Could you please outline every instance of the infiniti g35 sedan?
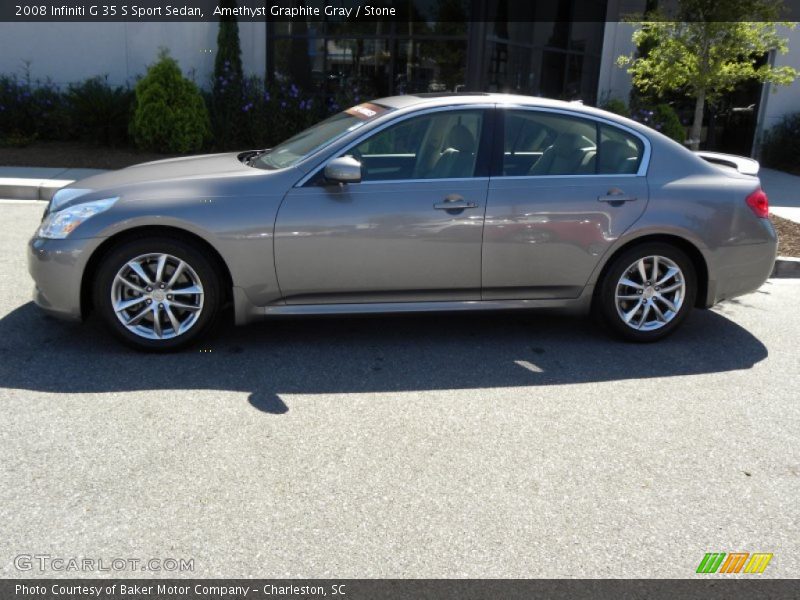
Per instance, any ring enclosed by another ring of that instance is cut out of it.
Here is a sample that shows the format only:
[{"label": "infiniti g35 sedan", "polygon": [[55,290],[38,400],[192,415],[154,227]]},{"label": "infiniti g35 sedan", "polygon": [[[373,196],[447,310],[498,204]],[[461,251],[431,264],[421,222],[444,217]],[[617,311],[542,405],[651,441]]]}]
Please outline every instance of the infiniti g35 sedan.
[{"label": "infiniti g35 sedan", "polygon": [[27,252],[37,305],[54,315],[79,320],[95,310],[119,339],[146,351],[177,349],[200,339],[224,307],[231,305],[237,325],[277,315],[346,314],[545,308],[591,311],[616,335],[637,342],[656,341],[677,329],[693,307],[703,308],[758,288],[771,273],[776,253],[776,238],[755,161],[731,155],[692,152],[644,125],[582,104],[500,94],[426,94],[385,98],[354,106],[270,149],[162,160],[89,177],[55,193]]}]

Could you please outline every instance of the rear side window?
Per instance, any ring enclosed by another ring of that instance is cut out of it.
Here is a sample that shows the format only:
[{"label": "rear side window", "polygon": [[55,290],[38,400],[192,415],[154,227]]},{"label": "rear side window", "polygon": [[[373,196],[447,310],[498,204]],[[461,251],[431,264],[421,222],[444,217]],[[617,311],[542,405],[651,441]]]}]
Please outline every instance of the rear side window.
[{"label": "rear side window", "polygon": [[597,160],[598,174],[636,174],[642,161],[644,147],[642,141],[636,136],[612,126],[601,124],[599,128],[599,137],[600,141]]},{"label": "rear side window", "polygon": [[505,111],[503,159],[503,176],[584,175],[596,173],[597,127],[594,121],[554,113],[531,111],[512,111]]},{"label": "rear side window", "polygon": [[643,158],[644,145],[638,137],[619,128],[588,119],[541,111],[508,110],[504,112],[503,176],[591,175],[596,174],[636,174]]}]

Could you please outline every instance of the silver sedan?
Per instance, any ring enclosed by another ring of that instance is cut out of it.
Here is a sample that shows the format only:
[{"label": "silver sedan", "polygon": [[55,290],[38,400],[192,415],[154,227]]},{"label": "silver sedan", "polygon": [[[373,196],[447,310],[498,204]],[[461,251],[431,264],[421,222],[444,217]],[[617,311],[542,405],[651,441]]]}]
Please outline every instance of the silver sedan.
[{"label": "silver sedan", "polygon": [[694,306],[702,308],[758,288],[770,274],[776,254],[776,234],[768,218],[767,197],[760,188],[757,162],[736,156],[692,152],[655,131],[623,117],[574,103],[498,94],[425,94],[386,98],[355,106],[326,120],[271,149],[163,160],[94,176],[57,191],[48,205],[42,224],[30,242],[28,254],[36,304],[55,315],[78,320],[95,310],[119,339],[143,350],[170,350],[195,342],[208,330],[222,309],[231,306],[237,325],[276,315],[347,314],[546,308],[592,311],[616,334],[633,341],[657,341],[676,329]]}]

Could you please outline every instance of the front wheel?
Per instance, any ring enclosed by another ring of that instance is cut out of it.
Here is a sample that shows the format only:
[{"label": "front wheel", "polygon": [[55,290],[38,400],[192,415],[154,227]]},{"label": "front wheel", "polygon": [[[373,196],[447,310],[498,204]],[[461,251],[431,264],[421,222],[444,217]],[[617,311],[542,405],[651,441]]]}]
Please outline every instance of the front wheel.
[{"label": "front wheel", "polygon": [[111,250],[103,259],[98,269],[94,287],[94,302],[96,308],[112,332],[124,342],[138,349],[152,351],[167,351],[182,348],[194,342],[208,330],[217,316],[220,304],[220,279],[211,262],[192,244],[182,240],[162,238],[143,238],[124,243]]},{"label": "front wheel", "polygon": [[673,332],[684,321],[694,304],[697,291],[696,273],[691,259],[679,248],[665,243],[646,243],[629,249],[614,259],[599,286],[596,306],[603,320],[615,334],[627,340],[638,342],[650,342],[659,340]]}]

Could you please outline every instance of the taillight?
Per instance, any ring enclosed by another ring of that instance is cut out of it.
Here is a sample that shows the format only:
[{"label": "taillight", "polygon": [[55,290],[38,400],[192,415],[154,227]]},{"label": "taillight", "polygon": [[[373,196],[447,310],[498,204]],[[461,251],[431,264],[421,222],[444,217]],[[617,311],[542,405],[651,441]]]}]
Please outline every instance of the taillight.
[{"label": "taillight", "polygon": [[746,198],[746,202],[756,216],[760,218],[768,218],[769,214],[769,204],[767,195],[763,190],[759,189],[752,193]]}]

